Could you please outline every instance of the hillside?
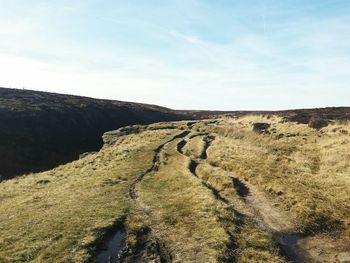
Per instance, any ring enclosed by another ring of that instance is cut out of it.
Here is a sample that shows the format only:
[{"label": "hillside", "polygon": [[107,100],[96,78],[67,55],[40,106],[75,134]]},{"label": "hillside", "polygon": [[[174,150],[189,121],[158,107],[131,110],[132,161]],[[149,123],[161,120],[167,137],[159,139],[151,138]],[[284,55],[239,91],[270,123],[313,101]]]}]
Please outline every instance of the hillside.
[{"label": "hillside", "polygon": [[103,146],[101,137],[104,132],[110,131],[124,126],[136,124],[147,124],[164,121],[169,121],[212,118],[224,115],[233,117],[254,114],[275,114],[289,120],[321,128],[333,120],[350,120],[350,108],[330,108],[272,112],[255,111],[177,111],[158,106],[127,102],[106,100],[52,93],[24,90],[0,88],[0,179],[7,179],[19,175],[47,170],[61,164],[69,162],[78,158],[80,154],[98,150]]},{"label": "hillside", "polygon": [[157,106],[127,102],[104,100],[35,91],[0,88],[0,175],[3,179],[12,177],[19,174],[45,170],[78,158],[79,154],[100,149],[102,145],[101,137],[104,132],[128,125],[137,124],[147,124],[161,121],[180,120],[188,117],[169,109]]},{"label": "hillside", "polygon": [[259,115],[235,117],[223,117],[207,120],[156,123],[146,126],[131,126],[103,134],[104,146],[99,152],[89,154],[79,160],[58,167],[52,170],[0,182],[0,262],[114,262],[118,257],[121,262],[234,262],[243,263],[266,262],[337,262],[337,258],[346,257],[350,246],[350,198],[349,194],[350,182],[350,125],[348,121],[334,121],[322,128],[313,128],[308,125],[290,121],[278,115]]}]

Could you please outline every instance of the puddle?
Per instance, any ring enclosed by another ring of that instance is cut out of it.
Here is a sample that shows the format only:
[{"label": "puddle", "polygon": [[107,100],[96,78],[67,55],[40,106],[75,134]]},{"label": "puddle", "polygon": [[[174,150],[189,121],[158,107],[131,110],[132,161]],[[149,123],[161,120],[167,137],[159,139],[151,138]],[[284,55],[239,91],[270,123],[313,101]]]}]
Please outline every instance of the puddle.
[{"label": "puddle", "polygon": [[289,261],[294,262],[301,262],[299,256],[297,245],[297,243],[301,238],[302,240],[302,236],[298,234],[289,234],[283,236],[279,239],[279,243],[281,250],[283,254]]},{"label": "puddle", "polygon": [[126,233],[124,229],[118,229],[116,233],[105,242],[104,246],[98,254],[96,258],[96,263],[118,263],[119,261],[119,254],[123,248],[124,246],[124,242],[126,237]]}]

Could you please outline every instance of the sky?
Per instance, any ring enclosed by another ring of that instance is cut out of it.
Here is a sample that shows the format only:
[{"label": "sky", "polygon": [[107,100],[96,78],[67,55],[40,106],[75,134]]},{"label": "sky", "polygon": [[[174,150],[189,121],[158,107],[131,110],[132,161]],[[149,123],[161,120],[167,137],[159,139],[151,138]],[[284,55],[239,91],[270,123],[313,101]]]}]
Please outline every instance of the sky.
[{"label": "sky", "polygon": [[350,106],[350,0],[344,0],[140,0],[44,0],[0,0],[0,87],[21,88],[102,98],[157,104],[175,109],[242,110],[268,110],[338,106]]}]

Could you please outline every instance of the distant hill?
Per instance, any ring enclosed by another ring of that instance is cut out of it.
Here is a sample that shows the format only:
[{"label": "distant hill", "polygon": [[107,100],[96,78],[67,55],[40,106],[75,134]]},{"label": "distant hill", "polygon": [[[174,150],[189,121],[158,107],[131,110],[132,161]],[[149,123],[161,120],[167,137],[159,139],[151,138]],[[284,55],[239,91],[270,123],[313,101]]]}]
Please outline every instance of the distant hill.
[{"label": "distant hill", "polygon": [[98,150],[102,145],[101,137],[104,132],[124,126],[136,124],[147,124],[155,122],[180,120],[190,118],[184,114],[167,108],[151,105],[109,100],[102,100],[83,97],[27,90],[0,88],[0,174],[3,180],[17,175],[30,172],[35,172],[52,168],[58,165],[78,158],[80,153]]},{"label": "distant hill", "polygon": [[148,124],[156,122],[212,118],[224,115],[231,116],[241,116],[249,114],[264,114],[268,115],[277,114],[289,121],[308,124],[316,128],[326,126],[331,120],[350,120],[350,107],[290,110],[284,111],[222,111],[184,110],[178,111],[163,107],[153,105],[118,101],[95,99],[84,97],[28,90],[0,88],[0,179],[7,179],[21,174],[46,170],[78,158],[81,153],[98,150],[103,146],[102,138],[103,133],[125,126],[139,124]]},{"label": "distant hill", "polygon": [[204,110],[198,111],[178,111],[189,116],[196,119],[201,119],[215,117],[222,115],[233,116],[237,117],[246,115],[255,114],[278,115],[285,118],[286,120],[303,124],[307,124],[311,121],[316,119],[320,120],[324,120],[328,122],[337,120],[338,121],[343,121],[350,120],[350,107],[327,107],[323,108],[297,109],[292,110],[270,111],[208,111]]}]

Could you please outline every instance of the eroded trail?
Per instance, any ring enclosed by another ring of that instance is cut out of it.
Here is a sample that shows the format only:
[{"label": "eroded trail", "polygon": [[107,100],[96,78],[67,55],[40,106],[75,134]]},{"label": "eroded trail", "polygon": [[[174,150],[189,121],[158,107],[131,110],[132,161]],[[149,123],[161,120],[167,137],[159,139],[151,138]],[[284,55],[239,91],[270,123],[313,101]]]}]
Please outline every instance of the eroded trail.
[{"label": "eroded trail", "polygon": [[260,191],[253,185],[242,179],[236,177],[232,177],[234,187],[239,195],[244,201],[241,205],[240,209],[245,215],[256,223],[260,229],[272,235],[274,239],[279,245],[282,253],[289,261],[296,262],[305,262],[303,258],[303,252],[297,246],[297,242],[303,237],[295,232],[294,234],[295,225],[295,221],[291,213],[280,208],[279,207],[278,203],[271,201],[267,196],[267,195]]},{"label": "eroded trail", "polygon": [[[99,252],[96,258],[96,262],[100,263],[135,262],[142,262],[157,258],[162,262],[171,262],[172,257],[170,253],[163,242],[152,234],[152,229],[149,227],[143,230],[138,233],[136,251],[130,252],[125,241],[126,237],[126,232],[122,226],[116,229],[114,233],[110,234],[110,238],[106,239],[104,246],[104,249]],[[150,173],[159,170],[160,162],[162,151],[166,145],[179,138],[182,138],[189,134],[190,131],[184,131],[176,135],[173,138],[158,146],[154,152],[154,156],[152,166],[143,173],[138,176],[129,186],[129,193],[130,199],[137,203],[138,196],[136,188],[137,184],[140,183],[145,176]]]},{"label": "eroded trail", "polygon": [[161,153],[164,147],[169,144],[173,141],[180,138],[184,138],[186,136],[191,132],[189,131],[185,131],[181,133],[173,137],[173,138],[166,142],[158,146],[156,150],[155,149],[155,154],[153,160],[152,166],[143,173],[134,181],[132,183],[129,188],[129,195],[132,200],[136,200],[137,198],[136,185],[148,174],[154,171],[157,171],[160,164],[160,159]]},{"label": "eroded trail", "polygon": [[[232,176],[232,184],[236,191],[243,201],[239,204],[233,204],[245,217],[252,221],[256,222],[259,228],[266,232],[271,234],[276,242],[279,244],[282,253],[289,261],[296,262],[306,262],[303,258],[302,251],[297,248],[297,243],[301,236],[293,232],[294,226],[294,221],[293,217],[290,213],[279,208],[277,203],[272,202],[268,197],[254,186],[243,180]],[[186,145],[194,136],[190,138],[186,137],[177,144],[177,151],[190,159],[189,169],[191,173],[199,179],[196,170],[199,164],[207,159],[207,151],[215,137],[207,134],[200,134],[196,136],[204,136],[203,139],[204,144],[200,158],[194,159],[184,153],[184,149]],[[210,190],[216,199],[226,204],[231,203],[224,197],[223,197],[217,189],[208,183],[202,180],[202,184]]]},{"label": "eroded trail", "polygon": [[[177,146],[177,151],[181,154],[189,158],[189,170],[193,176],[197,177],[205,187],[209,189],[212,193],[216,199],[227,204],[228,200],[221,196],[219,191],[218,190],[199,178],[197,174],[196,170],[199,164],[207,158],[207,149],[209,148],[210,144],[214,139],[215,137],[209,135],[205,133],[201,133],[195,135],[190,138],[185,138],[178,143]],[[200,158],[196,159],[194,159],[188,156],[184,153],[184,148],[189,141],[198,136],[204,136],[203,140],[204,144]]]},{"label": "eroded trail", "polygon": [[257,220],[260,227],[272,233],[286,233],[290,232],[295,228],[294,223],[293,215],[287,211],[285,211],[279,208],[277,203],[272,202],[266,195],[260,191],[254,186],[243,180],[236,177],[232,177],[233,184],[237,192],[243,199],[246,206],[245,210],[248,215],[254,216]]},{"label": "eroded trail", "polygon": [[[137,207],[150,217],[154,215],[139,197],[137,190],[137,185],[149,174],[158,171],[161,165],[167,165],[167,162],[163,162],[166,155],[167,145],[176,140],[176,148],[177,152],[185,157],[188,164],[187,170],[205,187],[210,191],[215,199],[224,204],[234,208],[242,217],[242,225],[249,226],[253,226],[260,231],[267,234],[280,248],[280,255],[283,255],[287,261],[300,263],[307,262],[336,262],[337,252],[327,253],[322,253],[322,249],[326,246],[320,243],[320,239],[312,237],[305,237],[295,232],[296,226],[296,220],[291,213],[282,209],[278,202],[274,201],[271,197],[244,179],[228,172],[225,177],[232,192],[237,194],[237,202],[220,189],[220,191],[216,188],[217,186],[205,178],[201,169],[207,165],[213,166],[207,161],[208,155],[208,150],[215,138],[208,133],[191,133],[190,129],[193,125],[188,125],[186,130],[178,134],[155,149],[152,166],[139,176],[130,184],[129,191],[130,198]],[[136,251],[131,251],[126,247],[117,252],[121,254],[120,261],[110,261],[113,262],[149,262],[146,260],[156,260],[153,262],[172,262],[173,258],[163,241],[156,237],[155,232],[156,227],[153,224],[154,230],[150,225],[137,234],[137,240]],[[215,169],[222,169],[216,166]],[[195,154],[192,153],[195,148]]]},{"label": "eroded trail", "polygon": [[[121,251],[120,262],[146,262],[150,261],[167,263],[172,261],[172,256],[162,240],[161,240],[152,233],[154,232],[149,225],[146,229],[144,229],[137,234],[137,242],[135,251],[131,251],[127,248],[125,248]],[[142,209],[143,205],[139,202],[136,188],[137,184],[141,182],[144,177],[152,172],[156,172],[161,164],[161,156],[165,147],[176,139],[183,138],[188,135],[191,131],[187,130],[173,137],[173,138],[158,146],[155,152],[153,160],[152,166],[143,173],[134,181],[132,183],[129,188],[129,195],[132,200]]]},{"label": "eroded trail", "polygon": [[348,241],[344,241],[341,245],[341,241],[326,235],[320,235],[306,236],[296,232],[296,220],[291,213],[282,209],[277,202],[275,202],[255,186],[241,178],[232,177],[233,184],[237,192],[242,198],[244,202],[240,209],[246,216],[251,218],[258,224],[259,228],[270,234],[278,244],[284,257],[290,262],[304,263],[333,262],[338,262],[339,255],[343,254],[350,258],[349,253],[343,253],[349,249],[346,245]]},{"label": "eroded trail", "polygon": [[208,136],[210,135],[206,136],[205,136],[203,140],[204,140],[204,145],[202,153],[200,157],[203,160],[207,159],[207,151],[210,146],[211,142],[215,140],[215,137],[213,136]]}]

